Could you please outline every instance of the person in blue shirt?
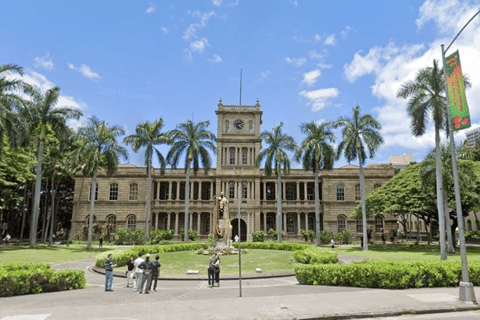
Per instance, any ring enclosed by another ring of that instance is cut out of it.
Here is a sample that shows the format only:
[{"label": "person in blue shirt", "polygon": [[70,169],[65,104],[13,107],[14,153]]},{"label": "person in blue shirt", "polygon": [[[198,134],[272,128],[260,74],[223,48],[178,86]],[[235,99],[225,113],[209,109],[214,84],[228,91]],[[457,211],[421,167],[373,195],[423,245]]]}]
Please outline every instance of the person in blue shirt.
[{"label": "person in blue shirt", "polygon": [[106,277],[105,284],[105,291],[110,292],[112,292],[113,274],[113,268],[114,268],[118,265],[114,264],[113,263],[113,254],[109,253],[111,254],[108,254],[108,258],[105,263],[105,273]]},{"label": "person in blue shirt", "polygon": [[151,289],[152,283],[153,281],[154,283],[154,287],[153,291],[156,292],[156,290],[158,278],[160,274],[160,269],[161,265],[158,260],[159,260],[159,255],[156,255],[155,260],[154,262],[153,260],[154,267],[152,270],[152,281],[151,283],[150,281],[149,292]]}]

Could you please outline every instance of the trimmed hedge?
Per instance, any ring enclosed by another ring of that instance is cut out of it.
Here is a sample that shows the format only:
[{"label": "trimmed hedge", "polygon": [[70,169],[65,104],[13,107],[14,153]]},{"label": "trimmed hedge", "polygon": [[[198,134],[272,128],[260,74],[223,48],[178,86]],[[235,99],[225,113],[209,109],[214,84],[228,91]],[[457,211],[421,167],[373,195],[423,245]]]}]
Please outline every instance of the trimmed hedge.
[{"label": "trimmed hedge", "polygon": [[[291,251],[302,250],[308,248],[312,248],[312,245],[303,243],[291,242],[284,242],[280,243],[270,242],[242,242],[242,249],[265,249],[278,250]],[[234,241],[233,246],[238,248],[238,243]]]},{"label": "trimmed hedge", "polygon": [[96,266],[103,268],[108,257],[108,254],[113,253],[113,262],[120,266],[126,265],[132,255],[137,257],[139,252],[146,254],[148,253],[151,254],[173,252],[182,251],[186,251],[204,249],[208,248],[212,243],[179,243],[181,244],[163,245],[157,245],[137,246],[130,248],[120,249],[102,253],[96,256]]},{"label": "trimmed hedge", "polygon": [[293,255],[296,261],[305,264],[329,264],[338,262],[338,256],[337,252],[319,250],[314,247],[310,247],[312,248],[307,248],[302,250],[298,250],[294,251]]},{"label": "trimmed hedge", "polygon": [[[303,284],[337,286],[345,286],[371,288],[402,289],[428,287],[453,287],[458,286],[461,279],[461,262],[454,261],[430,262],[424,261],[414,262],[371,260],[342,265],[334,264],[323,265],[319,264],[297,267],[295,270],[297,280]],[[480,261],[470,261],[469,265],[470,281],[476,286],[480,285]]]},{"label": "trimmed hedge", "polygon": [[80,270],[51,270],[49,264],[28,264],[24,265],[9,263],[2,263],[0,266],[0,297],[4,297],[17,295],[50,292],[84,288],[86,284],[84,271]]}]

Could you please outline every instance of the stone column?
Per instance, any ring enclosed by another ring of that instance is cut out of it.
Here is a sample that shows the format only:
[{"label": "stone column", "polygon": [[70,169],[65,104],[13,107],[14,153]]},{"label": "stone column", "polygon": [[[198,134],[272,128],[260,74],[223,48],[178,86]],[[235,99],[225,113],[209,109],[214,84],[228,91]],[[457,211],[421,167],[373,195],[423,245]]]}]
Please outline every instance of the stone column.
[{"label": "stone column", "polygon": [[287,216],[286,213],[283,213],[283,230],[285,231],[285,235],[287,233],[287,229],[286,224],[287,218],[286,220]]},{"label": "stone column", "polygon": [[250,199],[250,182],[247,182],[247,199]]},{"label": "stone column", "polygon": [[232,198],[237,198],[238,196],[238,189],[237,191],[238,187],[238,184],[236,183],[234,183],[234,197]]},{"label": "stone column", "polygon": [[282,190],[283,188],[282,192],[283,196],[283,200],[287,200],[286,197],[286,182],[282,182]]},{"label": "stone column", "polygon": [[264,232],[266,236],[267,232],[267,228],[266,223],[267,223],[266,218],[267,217],[265,212],[264,214],[263,212],[264,226]]},{"label": "stone column", "polygon": [[200,225],[201,227],[200,223],[201,217],[201,212],[199,213],[197,213],[197,231],[200,236]]},{"label": "stone column", "polygon": [[177,212],[175,212],[175,231],[174,235],[178,235],[178,227],[179,213]]},{"label": "stone column", "polygon": [[[304,181],[304,200],[305,200],[309,199],[307,197],[307,182]],[[307,229],[308,231],[308,228]]]},{"label": "stone column", "polygon": [[168,197],[168,198],[166,199],[171,200],[172,188],[172,181],[169,181]]},{"label": "stone column", "polygon": [[213,182],[210,182],[210,200],[214,199],[213,198]]},{"label": "stone column", "polygon": [[210,219],[209,223],[210,227],[209,229],[209,233],[215,235],[215,231],[213,229],[213,213],[210,213]]},{"label": "stone column", "polygon": [[266,181],[264,181],[263,186],[263,199],[261,200],[266,200]]},{"label": "stone column", "polygon": [[299,182],[297,182],[296,185],[296,199],[297,201],[300,200],[299,193],[300,188],[299,186]]},{"label": "stone column", "polygon": [[200,180],[199,183],[198,198],[200,200],[202,200],[202,183]]},{"label": "stone column", "polygon": [[158,230],[158,225],[159,213],[157,213],[155,214],[154,212],[155,218],[155,230]]},{"label": "stone column", "polygon": [[194,182],[192,181],[189,183],[191,184],[190,189],[190,195],[189,195],[191,200],[195,199],[194,198]]},{"label": "stone column", "polygon": [[297,235],[301,235],[300,230],[301,222],[300,217],[300,213],[297,212]]},{"label": "stone column", "polygon": [[193,213],[192,211],[189,215],[188,220],[189,218],[188,225],[189,230],[193,230]]},{"label": "stone column", "polygon": [[305,227],[307,231],[309,230],[308,221],[308,212],[303,214],[305,214]]},{"label": "stone column", "polygon": [[171,213],[167,213],[167,230],[171,229]]},{"label": "stone column", "polygon": [[274,198],[274,200],[277,200],[278,183],[276,181],[275,183]]},{"label": "stone column", "polygon": [[177,185],[176,196],[176,200],[179,200],[180,192],[180,181],[177,181]]}]

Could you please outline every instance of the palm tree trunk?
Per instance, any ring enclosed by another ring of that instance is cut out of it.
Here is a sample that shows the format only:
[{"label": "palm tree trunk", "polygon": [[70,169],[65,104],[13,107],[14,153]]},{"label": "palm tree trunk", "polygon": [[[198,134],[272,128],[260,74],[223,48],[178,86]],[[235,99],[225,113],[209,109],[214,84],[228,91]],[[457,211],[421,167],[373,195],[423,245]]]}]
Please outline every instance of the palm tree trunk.
[{"label": "palm tree trunk", "polygon": [[97,172],[95,168],[94,172],[91,186],[90,199],[90,209],[89,226],[88,237],[87,248],[89,251],[92,247],[92,243],[93,223],[94,203],[95,202],[96,182],[96,180]]},{"label": "palm tree trunk", "polygon": [[146,245],[147,243],[148,222],[148,217],[150,209],[151,197],[151,162],[150,158],[147,162],[148,178],[147,186],[146,205],[145,224],[145,228],[143,240],[143,244]]},{"label": "palm tree trunk", "polygon": [[186,173],[185,194],[185,209],[184,230],[184,243],[188,243],[189,236],[188,238],[189,219],[189,208],[190,188],[189,176],[190,174],[190,165],[191,161],[190,159],[187,163],[186,169]]},{"label": "palm tree trunk", "polygon": [[357,155],[359,163],[359,171],[360,185],[361,197],[362,215],[362,219],[363,237],[364,241],[363,242],[363,250],[368,250],[368,245],[367,247],[368,242],[367,233],[366,214],[365,195],[364,173],[361,159],[362,157],[360,152],[358,152]]},{"label": "palm tree trunk", "polygon": [[35,190],[33,210],[31,217],[30,234],[30,247],[34,248],[37,238],[37,226],[38,216],[40,201],[41,181],[42,175],[42,165],[44,145],[44,140],[40,138],[39,143],[38,158],[36,174],[35,186]]},{"label": "palm tree trunk", "polygon": [[[47,176],[46,183],[45,193],[44,200],[44,205],[43,216],[42,231],[41,238],[42,242],[45,242],[46,240],[47,234],[45,230],[45,225],[47,217],[48,215],[48,220],[49,222],[50,215],[49,215],[47,210],[48,198],[47,192],[48,188],[48,182],[49,180]],[[48,228],[48,222],[47,224],[47,230]]]},{"label": "palm tree trunk", "polygon": [[443,198],[444,204],[445,224],[446,231],[447,237],[447,252],[450,253],[455,253],[454,240],[453,240],[451,227],[449,214],[448,201],[448,195],[446,189],[444,188],[443,192],[444,196]]},{"label": "palm tree trunk", "polygon": [[54,180],[52,176],[51,197],[51,222],[50,227],[49,246],[52,246],[53,242],[53,238],[55,221],[55,197],[56,193],[59,188],[60,184],[60,178],[59,181],[55,189]]},{"label": "palm tree trunk", "polygon": [[316,229],[316,245],[320,247],[320,219],[319,196],[319,192],[318,183],[319,185],[318,178],[318,172],[319,171],[315,170],[315,189],[314,187],[315,195],[315,209]]},{"label": "palm tree trunk", "polygon": [[[82,192],[83,194],[83,188],[84,184],[85,176],[82,177],[82,182],[80,191],[78,201],[75,212],[78,214],[79,206],[81,202]],[[70,229],[68,237],[67,246],[69,246],[69,242],[71,239],[73,230],[74,220],[74,214],[72,211],[72,216]]]},{"label": "palm tree trunk", "polygon": [[447,260],[447,255],[445,241],[445,223],[443,205],[443,184],[441,162],[440,137],[438,125],[435,125],[436,162],[436,180],[437,202],[437,206],[439,221],[439,231],[440,239],[439,237],[440,246],[441,260]]},{"label": "palm tree trunk", "polygon": [[277,179],[278,183],[277,181],[278,186],[277,191],[277,211],[278,209],[277,216],[277,232],[278,234],[277,239],[278,243],[282,243],[282,230],[283,230],[282,226],[283,222],[282,217],[283,214],[282,209],[282,200],[283,202],[282,195],[282,186],[280,170],[280,166],[278,164]]},{"label": "palm tree trunk", "polygon": [[20,244],[24,243],[23,242],[23,236],[25,224],[25,220],[27,212],[28,203],[27,198],[27,182],[25,182],[24,198],[22,214],[21,232],[20,239]]}]

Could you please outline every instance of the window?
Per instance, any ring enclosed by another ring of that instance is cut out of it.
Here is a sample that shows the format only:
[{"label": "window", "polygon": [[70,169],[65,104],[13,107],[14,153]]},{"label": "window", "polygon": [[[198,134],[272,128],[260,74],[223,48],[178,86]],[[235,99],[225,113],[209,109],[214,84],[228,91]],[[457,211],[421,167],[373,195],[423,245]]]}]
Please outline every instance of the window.
[{"label": "window", "polygon": [[374,190],[379,188],[380,187],[382,186],[379,184],[375,184],[374,186]]},{"label": "window", "polygon": [[[375,227],[376,233],[381,233],[384,226],[383,225],[383,218],[380,216],[376,216],[375,221]],[[411,230],[413,229],[412,227]]]},{"label": "window", "polygon": [[229,151],[230,157],[230,165],[235,165],[235,149],[231,148]]},{"label": "window", "polygon": [[164,217],[163,222],[163,230],[167,230],[169,229],[168,220],[168,215]]},{"label": "window", "polygon": [[248,156],[248,152],[247,148],[243,148],[242,151],[242,165],[247,165]]},{"label": "window", "polygon": [[134,183],[130,185],[129,198],[130,201],[136,201],[138,197],[138,184]]},{"label": "window", "polygon": [[225,132],[228,133],[229,131],[229,122],[227,119],[225,122]]},{"label": "window", "polygon": [[205,226],[205,234],[208,234],[206,235],[210,234],[210,218],[208,215],[207,218],[206,216],[204,220]]},{"label": "window", "polygon": [[363,233],[363,223],[361,219],[357,220],[356,221],[356,232],[359,233]]},{"label": "window", "polygon": [[115,215],[111,215],[107,217],[107,224],[111,225],[110,226],[110,231],[111,233],[115,233],[116,231],[116,217]]},{"label": "window", "polygon": [[248,197],[248,190],[247,183],[243,183],[242,186],[242,197],[243,199],[247,199]]},{"label": "window", "polygon": [[357,201],[361,200],[361,195],[360,184],[356,184],[358,185],[355,185],[355,200]]},{"label": "window", "polygon": [[314,188],[310,187],[307,187],[307,200],[314,200]]},{"label": "window", "polygon": [[129,216],[127,219],[127,228],[130,229],[135,229],[136,227],[136,217],[134,216]]},{"label": "window", "polygon": [[315,224],[315,220],[314,216],[310,215],[309,214],[307,221],[308,219],[308,229],[311,230],[316,230]]},{"label": "window", "polygon": [[230,183],[229,186],[229,199],[234,199],[235,197],[235,190],[234,183]]},{"label": "window", "polygon": [[294,218],[290,216],[291,217],[287,217],[287,233],[295,233],[295,223]]},{"label": "window", "polygon": [[250,134],[253,133],[253,122],[251,119],[249,122],[249,132]]},{"label": "window", "polygon": [[267,222],[266,225],[267,232],[268,234],[270,229],[274,229],[274,218],[271,216],[267,216],[266,221]]},{"label": "window", "polygon": [[[95,197],[95,201],[98,200],[98,184],[96,184]],[[92,184],[90,184],[89,189],[89,194],[88,199],[90,202],[91,198],[91,190]]]},{"label": "window", "polygon": [[109,200],[116,201],[114,200],[118,200],[118,184],[115,183],[110,185],[110,193]]},{"label": "window", "polygon": [[271,186],[267,186],[266,189],[266,200],[274,200],[275,196],[274,193],[274,188]]},{"label": "window", "polygon": [[[85,223],[88,227],[89,225],[90,219],[90,215],[87,215],[85,221]],[[97,222],[96,221],[96,217],[97,216],[93,215],[93,223]]]},{"label": "window", "polygon": [[286,197],[287,199],[285,200],[294,200],[294,188],[290,186],[286,188]]},{"label": "window", "polygon": [[344,185],[340,184],[336,186],[336,193],[337,201],[344,201],[345,199],[345,194]]},{"label": "window", "polygon": [[345,228],[346,230],[346,220],[344,216],[339,216],[337,220],[338,228],[338,233],[341,233]]}]

